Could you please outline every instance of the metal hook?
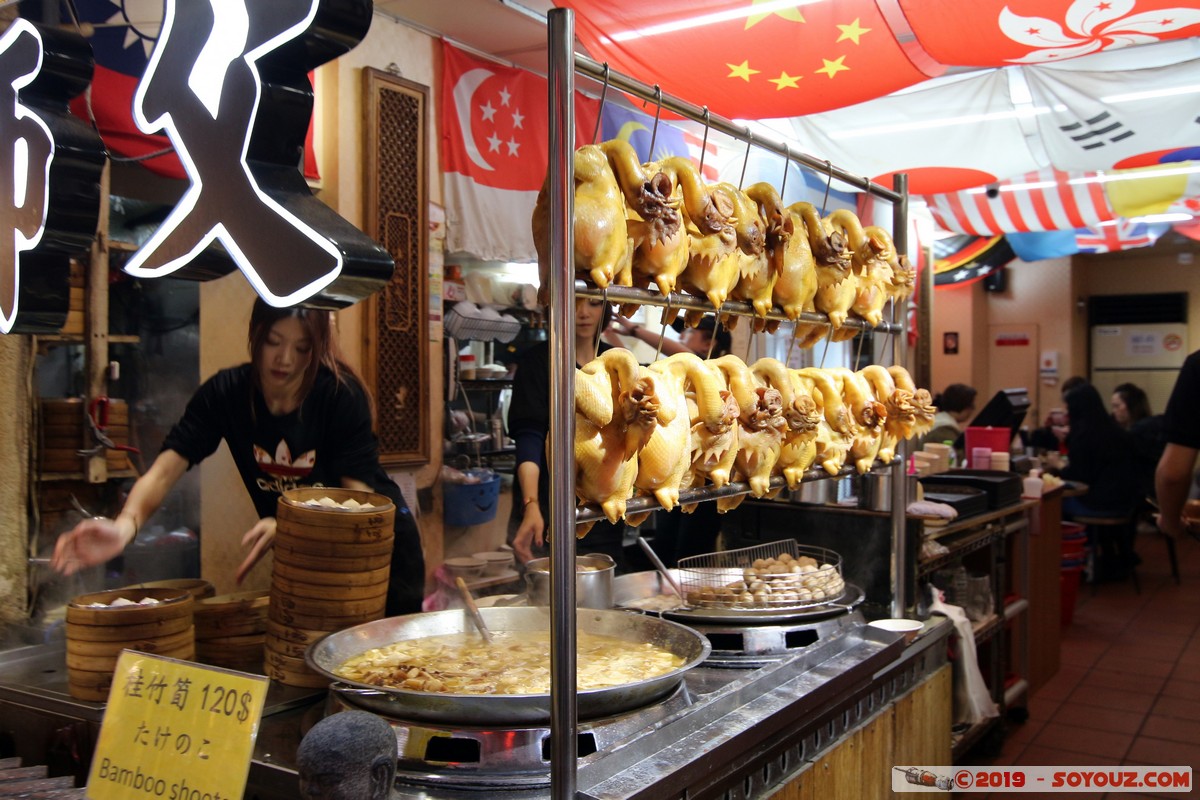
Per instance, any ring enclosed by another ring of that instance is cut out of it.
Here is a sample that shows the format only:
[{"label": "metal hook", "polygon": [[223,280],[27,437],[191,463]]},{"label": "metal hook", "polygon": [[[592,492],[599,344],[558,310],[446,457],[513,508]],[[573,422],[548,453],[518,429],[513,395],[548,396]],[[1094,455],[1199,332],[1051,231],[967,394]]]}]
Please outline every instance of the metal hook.
[{"label": "metal hook", "polygon": [[667,320],[670,315],[671,309],[671,296],[669,292],[666,296],[666,304],[663,312],[660,317],[661,325],[658,344],[655,357],[656,362],[661,356],[662,347],[665,336],[665,331],[668,324]]},{"label": "metal hook", "polygon": [[799,324],[794,322],[792,328],[792,335],[790,339],[788,348],[785,359],[785,365],[790,365],[792,353],[798,338]]},{"label": "metal hook", "polygon": [[596,122],[592,139],[593,144],[598,140],[603,116],[603,110],[609,85],[610,66],[607,61],[603,63],[603,82]]},{"label": "metal hook", "polygon": [[721,326],[721,322],[719,316],[714,316],[714,327],[710,341],[708,352],[706,358],[711,359],[714,351],[718,333],[719,333]]},{"label": "metal hook", "polygon": [[782,181],[779,196],[782,203],[784,201],[786,186],[790,164],[790,144],[785,142],[784,144],[785,150],[785,162]]},{"label": "metal hook", "polygon": [[825,190],[822,206],[821,216],[824,217],[827,213],[827,204],[830,192],[831,185],[833,177],[833,166],[830,160],[826,160],[825,162],[827,170],[827,184]]},{"label": "metal hook", "polygon": [[[604,331],[598,331],[597,335],[594,337],[593,360],[599,356],[599,345]],[[602,289],[602,300],[603,304],[602,317],[602,321],[604,310],[608,309],[609,305],[608,296],[608,288],[607,286]]]},{"label": "metal hook", "polygon": [[656,84],[654,86],[656,103],[657,105],[649,151],[646,159],[651,161],[655,160],[654,151],[662,107],[662,91],[660,85]]},{"label": "metal hook", "polygon": [[823,350],[820,362],[818,366],[823,369],[824,367],[825,360],[834,331],[834,330],[831,324],[829,331],[825,339],[825,346]]},{"label": "metal hook", "polygon": [[702,139],[701,152],[699,162],[699,172],[703,174],[704,163],[707,150],[707,142],[711,120],[711,112],[706,104],[703,108],[703,116],[704,130]]},{"label": "metal hook", "polygon": [[744,181],[745,173],[747,168],[749,156],[753,141],[753,135],[752,131],[746,130],[747,140],[747,145],[742,169],[738,186],[739,190],[741,189]]},{"label": "metal hook", "polygon": [[853,369],[857,370],[860,363],[863,343],[866,337],[866,331],[861,331],[857,336],[857,341],[854,360],[852,366]]}]

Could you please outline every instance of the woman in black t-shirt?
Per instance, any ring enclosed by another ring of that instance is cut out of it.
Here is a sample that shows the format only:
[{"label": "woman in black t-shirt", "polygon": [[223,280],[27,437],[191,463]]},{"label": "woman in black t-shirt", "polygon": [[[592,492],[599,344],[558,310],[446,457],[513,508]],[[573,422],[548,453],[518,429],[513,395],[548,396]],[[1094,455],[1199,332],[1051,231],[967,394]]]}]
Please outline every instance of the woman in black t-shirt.
[{"label": "woman in black t-shirt", "polygon": [[395,536],[386,610],[387,615],[420,612],[424,586],[424,564],[418,530],[398,488],[380,465],[369,395],[354,371],[339,358],[331,335],[328,311],[271,307],[260,299],[255,302],[249,325],[250,363],[217,372],[198,389],[149,470],[136,482],[116,519],[86,519],[58,539],[51,566],[66,574],[107,561],[123,551],[183,474],[216,450],[222,440],[226,442],[260,519],[241,539],[248,552],[235,574],[238,584],[271,546],[276,531],[275,512],[277,500],[284,491],[303,486],[336,486],[369,490],[385,495],[396,505]]}]

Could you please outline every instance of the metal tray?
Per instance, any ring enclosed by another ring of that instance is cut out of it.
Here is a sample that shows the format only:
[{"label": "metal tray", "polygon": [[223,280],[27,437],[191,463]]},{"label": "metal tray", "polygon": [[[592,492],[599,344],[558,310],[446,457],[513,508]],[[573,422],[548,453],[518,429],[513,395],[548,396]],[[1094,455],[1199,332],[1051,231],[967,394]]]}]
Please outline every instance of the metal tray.
[{"label": "metal tray", "polygon": [[837,598],[804,605],[770,608],[684,608],[661,612],[662,618],[686,622],[721,624],[738,623],[753,625],[789,622],[801,619],[814,619],[847,612],[858,606],[864,599],[863,589],[846,582],[844,592]]}]

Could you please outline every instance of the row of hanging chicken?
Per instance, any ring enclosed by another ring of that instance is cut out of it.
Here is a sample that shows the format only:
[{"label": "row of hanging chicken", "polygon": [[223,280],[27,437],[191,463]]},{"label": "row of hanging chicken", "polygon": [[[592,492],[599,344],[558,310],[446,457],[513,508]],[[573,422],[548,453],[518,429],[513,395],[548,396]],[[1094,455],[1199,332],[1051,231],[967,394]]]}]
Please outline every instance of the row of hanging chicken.
[{"label": "row of hanging chicken", "polygon": [[[614,140],[578,148],[574,155],[574,270],[601,289],[611,285],[647,288],[653,282],[664,296],[677,289],[706,298],[718,309],[727,299],[750,302],[757,317],[755,330],[774,330],[778,322],[764,319],[775,305],[793,322],[805,311],[826,314],[834,341],[852,338],[857,329],[842,326],[852,313],[873,327],[881,323],[887,301],[903,302],[912,292],[916,273],[906,256],[897,253],[891,235],[879,226],[863,226],[853,211],[837,210],[823,218],[811,203],[799,202],[785,206],[772,184],[761,182],[742,190],[728,183],[705,184],[690,158],[676,156],[642,164],[628,141]],[[547,187],[538,196],[532,223],[544,292],[549,285],[549,216]],[[800,325],[794,334],[805,347],[826,336],[826,325]],[[732,328],[737,317],[726,316],[722,322]]]},{"label": "row of hanging chicken", "polygon": [[[639,525],[651,512],[626,515],[627,500],[636,495],[653,495],[665,510],[679,505],[680,490],[746,482],[755,498],[773,497],[783,486],[771,479],[780,475],[793,490],[810,468],[816,467],[837,476],[849,459],[860,474],[869,471],[877,460],[886,464],[894,459],[898,442],[930,431],[935,411],[929,391],[917,387],[904,367],[872,365],[856,371],[845,368],[789,368],[776,359],[764,358],[749,366],[733,354],[706,361],[690,353],[677,354],[642,367],[628,350],[614,347],[575,371],[575,443],[576,492],[581,501],[597,503],[609,520]],[[727,512],[745,498],[743,494],[717,499],[718,509]]]}]

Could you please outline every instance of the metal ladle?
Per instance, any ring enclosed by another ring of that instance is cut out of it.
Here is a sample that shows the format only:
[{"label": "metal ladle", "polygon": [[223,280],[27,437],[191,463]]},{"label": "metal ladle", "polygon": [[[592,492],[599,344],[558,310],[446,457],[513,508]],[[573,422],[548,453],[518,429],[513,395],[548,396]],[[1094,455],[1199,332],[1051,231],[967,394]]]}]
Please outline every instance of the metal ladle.
[{"label": "metal ladle", "polygon": [[657,570],[680,599],[684,599],[684,594],[680,587],[668,569],[648,543],[642,536],[638,536],[637,541],[639,545],[651,561]]},{"label": "metal ladle", "polygon": [[455,583],[461,594],[471,617],[481,636],[485,642],[490,644],[492,640],[492,634],[485,623],[478,607],[470,591],[462,577],[456,577]]}]

